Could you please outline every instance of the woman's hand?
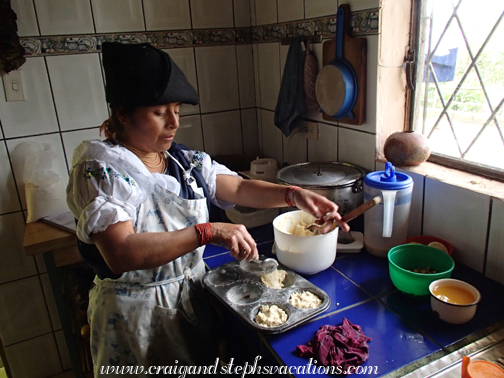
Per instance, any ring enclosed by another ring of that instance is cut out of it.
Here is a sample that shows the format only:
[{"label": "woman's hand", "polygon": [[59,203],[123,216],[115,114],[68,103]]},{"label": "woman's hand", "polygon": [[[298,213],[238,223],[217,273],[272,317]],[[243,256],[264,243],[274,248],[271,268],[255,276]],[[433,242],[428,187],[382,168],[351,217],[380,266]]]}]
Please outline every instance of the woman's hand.
[{"label": "woman's hand", "polygon": [[303,189],[298,189],[293,194],[295,203],[298,208],[314,216],[316,219],[315,223],[322,225],[322,224],[326,223],[325,227],[321,229],[321,233],[327,233],[331,228],[332,222],[337,222],[339,227],[344,231],[348,232],[351,229],[347,223],[342,221],[341,216],[338,212],[338,207],[336,204],[325,197],[311,191]]},{"label": "woman's hand", "polygon": [[225,247],[230,250],[232,256],[238,260],[245,260],[249,261],[253,259],[258,259],[259,255],[255,241],[249,233],[244,225],[225,223],[212,223],[213,236],[211,244]]}]

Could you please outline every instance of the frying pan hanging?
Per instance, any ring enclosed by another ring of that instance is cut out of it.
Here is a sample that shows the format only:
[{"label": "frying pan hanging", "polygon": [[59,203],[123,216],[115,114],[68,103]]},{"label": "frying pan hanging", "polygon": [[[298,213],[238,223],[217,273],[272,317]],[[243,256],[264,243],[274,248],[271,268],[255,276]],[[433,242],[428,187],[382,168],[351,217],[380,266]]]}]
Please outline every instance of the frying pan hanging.
[{"label": "frying pan hanging", "polygon": [[352,108],[354,107],[357,97],[357,79],[354,71],[352,67],[343,57],[343,45],[344,37],[350,16],[350,9],[348,5],[342,5],[338,8],[335,43],[335,59],[321,69],[317,78],[315,88],[317,100],[322,110],[327,114],[334,118],[341,118],[348,117],[353,120]]}]

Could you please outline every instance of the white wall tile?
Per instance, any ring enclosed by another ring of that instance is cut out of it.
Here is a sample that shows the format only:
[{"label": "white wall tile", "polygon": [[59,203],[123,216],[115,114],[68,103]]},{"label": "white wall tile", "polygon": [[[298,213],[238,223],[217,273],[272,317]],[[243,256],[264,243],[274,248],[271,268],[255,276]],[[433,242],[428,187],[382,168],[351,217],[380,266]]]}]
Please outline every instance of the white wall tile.
[{"label": "white wall tile", "polygon": [[11,0],[11,5],[13,9],[17,16],[17,20],[18,34],[20,37],[31,36],[35,36],[39,35],[38,25],[35,12],[34,5],[32,0]]},{"label": "white wall tile", "polygon": [[257,25],[256,18],[255,1],[256,0],[249,0],[250,6],[250,14],[251,26],[255,26]]},{"label": "white wall tile", "polygon": [[209,28],[228,28],[233,27],[233,4],[232,0],[191,0],[191,4],[192,24],[194,29]]},{"label": "white wall tile", "polygon": [[202,47],[195,49],[198,81],[200,98],[201,102],[200,106],[203,113],[237,109],[239,105],[238,76],[236,60],[236,51],[234,46],[216,46],[212,47]]},{"label": "white wall tile", "polygon": [[42,289],[44,293],[46,303],[53,330],[61,330],[61,324],[53,293],[50,282],[48,273],[39,275],[42,286]]},{"label": "white wall tile", "polygon": [[2,81],[2,90],[0,90],[0,110],[3,129],[7,138],[32,135],[58,131],[58,124],[50,87],[44,58],[39,57],[35,58],[28,58],[26,62],[20,69],[22,85],[26,101],[6,102]]},{"label": "white wall tile", "polygon": [[287,21],[300,20],[304,19],[304,0],[278,0],[278,22],[282,23]]},{"label": "white wall tile", "polygon": [[[13,177],[9,159],[8,156],[6,147],[4,143],[0,143],[0,194],[1,192],[0,201],[0,214],[22,210],[20,204],[15,185],[14,177]],[[1,274],[0,277],[1,280]]]},{"label": "white wall tile", "polygon": [[89,0],[35,0],[35,7],[40,29],[41,35],[83,34],[94,33],[93,22]]},{"label": "white wall tile", "polygon": [[4,346],[6,346],[38,336],[52,331],[51,326],[38,276],[27,278],[0,285],[0,307],[3,309],[0,312],[0,334]]},{"label": "white wall tile", "polygon": [[[195,59],[194,54],[194,50],[191,46],[187,48],[169,49],[162,50],[169,54],[171,58],[180,69],[185,75],[190,84],[198,91],[198,84],[197,80]],[[200,111],[199,105],[182,104],[180,111],[180,115],[198,114]]]},{"label": "white wall tile", "polygon": [[203,140],[203,135],[200,114],[195,116],[185,116],[180,118],[180,126],[176,133],[175,142],[185,145],[191,149],[196,150],[205,151]]},{"label": "white wall tile", "polygon": [[233,0],[234,12],[234,27],[251,27],[251,9],[250,0]]},{"label": "white wall tile", "polygon": [[60,179],[59,189],[54,188],[51,190],[58,191],[58,197],[62,202],[66,204],[66,198],[65,189],[68,178],[68,173],[60,137],[59,134],[53,134],[34,137],[7,140],[7,146],[11,160],[15,178],[22,204],[23,209],[26,209],[25,187],[23,179],[24,167],[28,149],[32,147],[32,143],[47,143],[53,145],[56,151],[56,157],[52,163],[52,165],[49,169],[57,174]]},{"label": "white wall tile", "polygon": [[338,161],[338,127],[324,124],[318,123],[319,136],[317,141],[313,140],[308,140],[308,161],[312,162],[323,161]]},{"label": "white wall tile", "polygon": [[279,43],[264,43],[258,45],[259,82],[260,102],[260,107],[275,111],[276,105],[281,83],[279,47]]},{"label": "white wall tile", "polygon": [[[258,44],[253,44],[252,47],[253,54],[254,74],[255,99],[256,106],[260,107],[261,102],[260,93],[260,87],[259,66],[259,61]],[[260,119],[260,117],[257,118]]]},{"label": "white wall tile", "polygon": [[62,372],[62,369],[58,354],[56,343],[52,334],[47,334],[21,343],[6,347],[5,351],[13,377],[20,378],[45,378],[54,376]]},{"label": "white wall tile", "polygon": [[142,31],[145,30],[141,0],[91,0],[96,31],[97,33],[120,32]]},{"label": "white wall tile", "polygon": [[344,4],[348,4],[350,7],[351,11],[357,11],[369,9],[375,9],[380,7],[380,1],[378,0],[338,0],[338,6]]},{"label": "white wall tile", "polygon": [[274,24],[278,22],[277,1],[275,0],[251,0],[255,2],[255,11],[256,25]]},{"label": "white wall tile", "polygon": [[[55,332],[55,337],[57,345],[61,359],[62,366],[64,371],[72,369],[72,364],[68,350],[68,349],[63,331],[59,331]],[[72,376],[67,377],[71,378]]]},{"label": "white wall tile", "polygon": [[244,154],[259,157],[259,138],[257,117],[257,113],[255,108],[251,109],[241,110],[241,114],[242,132],[243,138]]},{"label": "white wall tile", "polygon": [[191,21],[189,1],[185,0],[143,0],[144,10],[145,14],[146,30],[168,30],[191,29]]},{"label": "white wall tile", "polygon": [[72,159],[73,153],[76,147],[82,142],[86,140],[100,140],[105,139],[102,133],[102,137],[100,137],[99,132],[99,128],[95,128],[91,129],[81,130],[76,131],[66,132],[61,134],[62,136],[66,159],[70,170],[72,166]]},{"label": "white wall tile", "polygon": [[81,128],[87,128],[101,125],[108,116],[103,80],[98,54],[87,54],[83,55],[51,56],[46,58],[61,130],[73,130]]},{"label": "white wall tile", "polygon": [[486,268],[486,276],[503,284],[504,284],[504,235],[502,231],[504,223],[504,201],[494,198],[492,201],[492,212],[490,226],[488,249]]},{"label": "white wall tile", "polygon": [[309,0],[305,2],[305,18],[308,19],[316,17],[331,16],[335,16],[337,12],[338,2],[334,0]]},{"label": "white wall tile", "polygon": [[262,157],[271,158],[275,159],[279,164],[280,167],[283,162],[283,135],[281,130],[274,125],[274,112],[266,110],[260,110],[261,120],[262,136],[261,140],[262,144]]},{"label": "white wall tile", "polygon": [[33,256],[26,256],[23,249],[24,233],[24,219],[21,212],[0,216],[0,240],[2,240],[2,246],[0,250],[0,260],[2,263],[0,266],[0,283],[3,283],[35,275],[37,271]]},{"label": "white wall tile", "polygon": [[243,154],[242,141],[242,137],[240,121],[240,111],[232,111],[230,112],[225,112],[202,115],[202,122],[205,151],[212,156],[218,155]]},{"label": "white wall tile", "polygon": [[451,243],[454,248],[453,258],[458,262],[468,266],[478,271],[483,272],[487,230],[489,215],[490,200],[488,196],[426,177],[425,186],[423,232],[426,235],[437,236]]},{"label": "white wall tile", "polygon": [[375,165],[375,137],[374,135],[343,128],[339,128],[339,135],[338,145],[339,157],[339,161],[351,163],[359,166],[370,171],[374,169]]},{"label": "white wall tile", "polygon": [[291,134],[287,138],[282,132],[283,144],[283,159],[282,163],[286,161],[289,165],[294,164],[302,163],[307,161],[307,140],[305,136],[300,130],[304,127],[308,127],[307,126],[309,122],[298,119],[293,126]]},{"label": "white wall tile", "polygon": [[240,98],[240,108],[247,108],[256,106],[255,99],[254,69],[253,63],[252,45],[237,45],[236,48],[238,71],[239,90]]},{"label": "white wall tile", "polygon": [[258,133],[258,137],[259,151],[262,157],[264,155],[263,146],[263,135],[262,114],[262,110],[258,108],[256,108],[256,114]]},{"label": "white wall tile", "polygon": [[408,228],[408,237],[416,236],[422,234],[423,208],[424,182],[425,176],[420,174],[405,170],[404,169],[396,168],[396,171],[401,172],[410,176],[413,180],[413,189],[410,212]]}]

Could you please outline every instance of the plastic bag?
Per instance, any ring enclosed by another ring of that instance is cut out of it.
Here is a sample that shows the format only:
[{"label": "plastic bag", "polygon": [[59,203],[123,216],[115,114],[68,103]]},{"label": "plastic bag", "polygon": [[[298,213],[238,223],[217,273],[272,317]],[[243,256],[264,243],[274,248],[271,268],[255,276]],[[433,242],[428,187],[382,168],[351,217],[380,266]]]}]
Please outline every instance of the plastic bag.
[{"label": "plastic bag", "polygon": [[57,155],[55,147],[51,144],[31,142],[28,145],[24,166],[23,180],[25,184],[25,194],[28,214],[27,219],[27,223],[34,222],[44,217],[61,214],[69,211],[66,202],[65,184],[57,173],[52,170],[52,165]]}]

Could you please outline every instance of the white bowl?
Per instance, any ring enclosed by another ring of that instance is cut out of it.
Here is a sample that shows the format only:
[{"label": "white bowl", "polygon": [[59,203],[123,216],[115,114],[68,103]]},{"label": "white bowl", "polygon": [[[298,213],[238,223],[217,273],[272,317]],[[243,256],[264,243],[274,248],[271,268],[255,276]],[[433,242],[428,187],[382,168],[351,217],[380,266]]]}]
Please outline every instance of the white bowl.
[{"label": "white bowl", "polygon": [[[431,307],[434,313],[442,320],[448,323],[455,324],[462,324],[471,320],[474,316],[476,312],[477,306],[481,298],[479,291],[474,287],[466,282],[455,279],[446,278],[433,281],[429,286],[429,290],[431,294]],[[471,293],[475,297],[473,302],[465,304],[457,304],[449,303],[436,297],[433,293],[435,288],[443,285],[457,287],[464,289]]]},{"label": "white bowl", "polygon": [[280,214],[273,220],[274,234],[276,252],[279,262],[298,273],[309,275],[318,273],[330,267],[335,260],[337,248],[338,231],[338,227],[326,234],[307,236],[301,236],[293,235],[289,233],[293,226],[302,222],[309,224],[313,222],[314,217],[300,210]]}]

